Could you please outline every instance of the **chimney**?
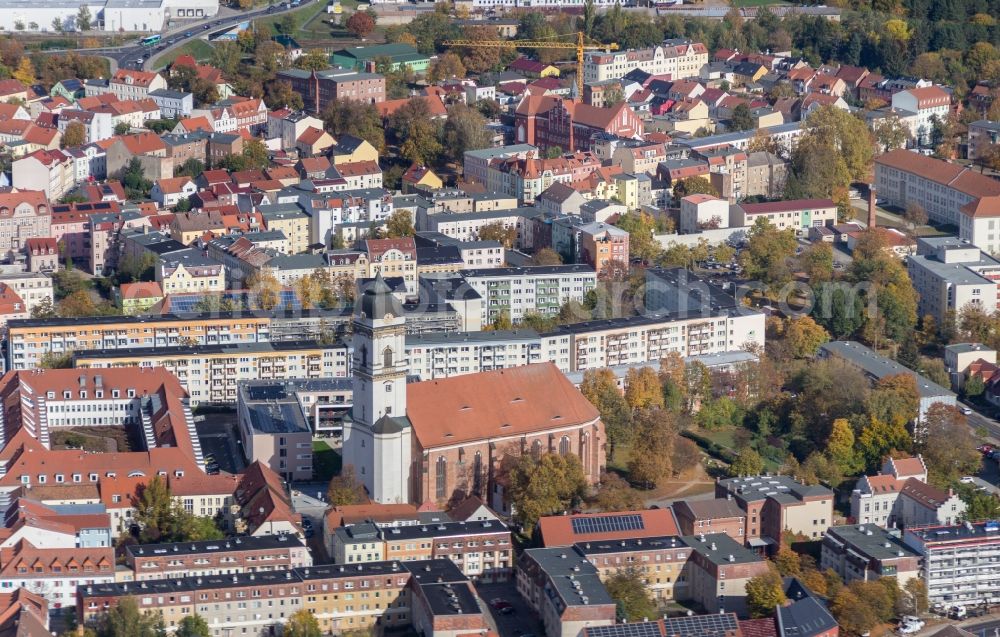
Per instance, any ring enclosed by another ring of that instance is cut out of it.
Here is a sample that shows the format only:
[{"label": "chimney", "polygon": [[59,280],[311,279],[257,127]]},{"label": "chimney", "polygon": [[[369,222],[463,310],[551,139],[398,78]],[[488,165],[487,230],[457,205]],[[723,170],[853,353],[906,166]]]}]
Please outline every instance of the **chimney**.
[{"label": "chimney", "polygon": [[876,188],[874,183],[869,185],[868,198],[868,228],[874,228],[877,226],[876,209]]}]

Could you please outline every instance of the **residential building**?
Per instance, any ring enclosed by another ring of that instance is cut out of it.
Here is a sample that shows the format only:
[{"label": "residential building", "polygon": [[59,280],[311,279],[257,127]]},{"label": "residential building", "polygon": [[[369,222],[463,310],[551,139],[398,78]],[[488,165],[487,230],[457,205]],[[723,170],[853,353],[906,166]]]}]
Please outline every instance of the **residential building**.
[{"label": "residential building", "polygon": [[527,144],[512,145],[465,152],[463,160],[463,176],[465,181],[486,184],[488,180],[487,173],[490,162],[495,159],[525,159],[530,151],[537,152],[537,147]]},{"label": "residential building", "polygon": [[53,609],[67,609],[76,605],[77,588],[90,584],[105,584],[113,582],[115,577],[115,566],[114,549],[110,547],[89,547],[37,548],[26,538],[14,546],[0,549],[0,559],[4,565],[0,569],[0,588],[7,590],[22,588],[45,599]]},{"label": "residential building", "polygon": [[287,481],[307,481],[313,477],[312,428],[295,396],[283,390],[277,396],[272,382],[239,381],[237,385],[237,423],[243,450],[249,461],[257,461],[265,464]]},{"label": "residential building", "polygon": [[900,587],[904,587],[911,579],[921,577],[921,554],[903,542],[901,532],[894,530],[889,530],[872,525],[859,524],[842,526],[832,526],[827,530],[822,543],[820,566],[821,570],[832,569],[846,583],[857,581],[871,581],[884,577],[894,577]]},{"label": "residential building", "polygon": [[57,240],[51,237],[26,239],[24,252],[26,253],[28,272],[35,273],[45,272],[49,273],[56,272],[59,268],[60,251]]},{"label": "residential building", "polygon": [[[132,366],[147,367],[151,366],[164,367],[174,374],[189,394],[192,407],[201,403],[234,404],[238,400],[238,381],[269,379],[314,379],[335,377],[346,378],[348,374],[347,351],[343,345],[323,345],[315,341],[297,341],[282,342],[116,349],[112,350],[77,350],[73,352],[74,367],[98,370]],[[294,462],[295,472],[304,472],[307,464],[311,474],[311,448],[307,451],[293,446],[295,458],[287,457],[286,464]],[[308,455],[310,459],[298,459],[298,455]],[[262,457],[269,452],[261,450]]]},{"label": "residential building", "polygon": [[532,312],[547,316],[554,316],[566,302],[573,301],[582,302],[586,294],[596,286],[597,273],[593,266],[581,264],[553,266],[530,266],[518,268],[502,268],[463,270],[460,274],[466,281],[482,298],[482,324],[489,324],[505,313],[511,321],[517,322],[527,313]]},{"label": "residential building", "polygon": [[907,529],[903,537],[904,543],[923,557],[920,576],[926,582],[929,603],[950,606],[967,606],[980,605],[1000,596],[1000,581],[996,577],[996,552],[1000,547],[1000,524],[994,521],[919,527]]},{"label": "residential building", "polygon": [[497,330],[478,332],[437,333],[406,336],[406,352],[411,374],[423,380],[428,380],[509,368],[541,362],[541,337],[532,330],[521,329],[517,330]]},{"label": "residential building", "polygon": [[630,538],[618,541],[581,542],[574,545],[575,552],[583,555],[596,567],[601,580],[605,581],[624,569],[630,569],[643,583],[648,592],[658,604],[686,598],[686,582],[684,570],[691,549],[677,536],[662,536],[656,537]]},{"label": "residential building", "polygon": [[629,233],[614,226],[601,222],[593,222],[582,225],[579,229],[579,241],[581,258],[587,264],[594,269],[596,276],[600,277],[611,272],[626,272],[629,261],[629,245],[630,237]]},{"label": "residential building", "polygon": [[[908,374],[914,377],[920,397],[920,402],[917,421],[922,422],[931,406],[937,403],[955,406],[956,398],[954,393],[938,385],[932,381],[892,360],[885,358],[859,343],[852,341],[832,341],[822,345],[819,352],[820,357],[835,357],[860,370],[874,382],[887,376],[899,374]],[[919,428],[917,432],[918,438],[920,434]]]},{"label": "residential building", "polygon": [[685,500],[680,500],[673,503],[672,508],[680,534],[689,535],[725,533],[741,544],[746,543],[748,529],[746,512],[733,500],[727,497],[708,500],[689,501]]},{"label": "residential building", "polygon": [[972,168],[939,160],[906,150],[896,149],[875,158],[875,187],[882,204],[904,209],[914,203],[923,206],[931,221],[958,226],[960,238],[991,254],[1000,252],[1000,182],[984,175]]},{"label": "residential building", "polygon": [[832,522],[834,493],[829,489],[818,485],[805,485],[791,477],[763,475],[723,479],[717,482],[715,492],[717,498],[731,498],[746,513],[747,519],[746,541],[750,547],[779,547],[785,533],[799,534],[812,539],[820,539]]},{"label": "residential building", "polygon": [[731,226],[735,227],[752,226],[758,218],[763,218],[779,230],[792,229],[799,235],[804,235],[810,228],[834,225],[837,221],[837,204],[828,199],[814,199],[812,200],[792,200],[755,204],[741,203],[734,206]]},{"label": "residential building", "polygon": [[703,43],[677,39],[664,41],[662,45],[646,49],[606,52],[597,51],[585,53],[584,62],[584,82],[588,84],[613,79],[620,79],[636,68],[652,75],[663,76],[669,81],[698,76],[703,68],[708,62],[708,50]]},{"label": "residential building", "polygon": [[40,302],[54,302],[52,278],[46,273],[40,272],[16,272],[0,274],[0,283],[8,287],[22,299],[26,309],[29,314]]},{"label": "residential building", "polygon": [[220,263],[207,257],[199,250],[193,249],[169,253],[162,257],[156,268],[156,280],[166,294],[193,292],[225,292],[225,267]]},{"label": "residential building", "polygon": [[119,69],[110,80],[109,89],[120,101],[135,101],[149,98],[151,92],[167,88],[166,80],[158,73],[138,70],[124,69]]},{"label": "residential building", "polygon": [[608,513],[576,513],[565,515],[544,516],[538,520],[538,530],[542,545],[546,547],[566,547],[607,542],[615,542],[632,539],[649,539],[665,536],[680,536],[678,522],[671,507],[657,509],[643,509],[632,511]]},{"label": "residential building", "polygon": [[432,559],[448,559],[457,565],[464,575],[475,581],[490,582],[507,581],[513,572],[514,552],[509,528],[500,520],[468,521],[442,522],[436,524],[413,524],[382,527],[377,531],[383,543],[386,558],[403,562]]},{"label": "residential building", "polygon": [[952,237],[938,238],[918,239],[918,255],[910,255],[907,259],[907,269],[914,288],[918,295],[918,312],[920,316],[930,315],[941,325],[951,321],[957,321],[966,307],[979,309],[990,314],[998,308],[997,283],[1000,279],[1000,262],[969,243]]},{"label": "residential building", "polygon": [[302,539],[293,534],[245,536],[221,540],[194,541],[179,543],[146,544],[130,545],[125,549],[125,565],[131,572],[131,581],[164,580],[189,577],[225,575],[274,571],[308,567],[312,566],[312,558],[309,550]]},{"label": "residential building", "polygon": [[59,150],[39,150],[14,160],[12,166],[12,183],[16,188],[27,191],[40,191],[48,200],[59,200],[75,186],[75,162],[72,157]]},{"label": "residential building", "polygon": [[967,151],[967,158],[971,160],[977,160],[982,159],[991,151],[993,146],[1000,143],[1000,122],[994,122],[986,120],[979,120],[968,124]]},{"label": "residential building", "polygon": [[616,621],[616,605],[603,584],[597,569],[588,559],[573,548],[536,548],[523,550],[519,557],[516,572],[517,591],[530,607],[541,618],[547,637],[575,637],[588,627],[614,625]]},{"label": "residential building", "polygon": [[678,229],[682,233],[695,233],[705,229],[716,228],[728,228],[730,221],[729,201],[714,196],[702,194],[692,194],[682,198],[680,204],[680,212]]},{"label": "residential building", "polygon": [[148,97],[152,99],[160,110],[162,118],[177,119],[190,116],[193,110],[193,94],[186,92],[172,90],[164,88],[149,91]]},{"label": "residential building", "polygon": [[374,73],[363,73],[340,69],[320,71],[307,71],[295,69],[289,69],[279,72],[279,77],[290,82],[293,91],[302,95],[306,111],[312,113],[321,113],[328,103],[337,99],[343,99],[373,104],[385,101],[385,77]]},{"label": "residential building", "polygon": [[724,533],[686,536],[680,539],[691,549],[690,557],[685,567],[683,576],[686,581],[685,599],[691,599],[711,613],[735,612],[740,615],[748,615],[746,586],[752,578],[768,573],[769,563],[758,553],[747,548]]},{"label": "residential building", "polygon": [[891,105],[894,110],[905,112],[901,120],[909,125],[911,135],[918,146],[923,146],[929,143],[932,131],[935,123],[944,123],[951,109],[951,94],[939,86],[928,86],[900,91],[893,94],[891,98]]}]

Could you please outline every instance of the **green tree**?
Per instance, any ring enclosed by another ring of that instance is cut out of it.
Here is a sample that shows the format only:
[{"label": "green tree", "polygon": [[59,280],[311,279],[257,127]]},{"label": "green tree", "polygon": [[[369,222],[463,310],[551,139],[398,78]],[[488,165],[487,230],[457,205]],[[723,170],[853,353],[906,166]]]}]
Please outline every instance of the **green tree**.
[{"label": "green tree", "polygon": [[981,491],[973,484],[964,484],[960,483],[954,487],[961,500],[966,504],[966,510],[962,517],[968,521],[978,521],[988,519],[995,519],[1000,516],[1000,500],[992,493]]},{"label": "green tree", "polygon": [[733,131],[740,131],[753,130],[756,126],[748,105],[744,102],[742,102],[733,109],[729,123],[729,129]]},{"label": "green tree", "polygon": [[131,130],[131,126],[126,122],[122,121],[115,125],[114,134],[119,136],[128,134]]},{"label": "green tree", "polygon": [[197,158],[189,158],[182,164],[175,169],[175,176],[186,176],[194,178],[201,174],[205,169],[205,164]]},{"label": "green tree", "polygon": [[177,637],[210,637],[211,633],[210,629],[204,618],[196,613],[192,615],[188,615],[182,618],[174,634]]},{"label": "green tree", "polygon": [[460,104],[455,104],[448,109],[448,117],[443,129],[443,137],[444,147],[454,162],[461,162],[466,151],[483,149],[489,147],[492,141],[492,134],[487,127],[487,121],[477,109]]},{"label": "green tree", "polygon": [[261,140],[255,139],[251,139],[244,142],[242,154],[246,158],[248,168],[264,169],[268,167],[270,163],[267,148]]},{"label": "green tree", "polygon": [[772,287],[780,286],[790,280],[791,272],[787,263],[795,253],[797,243],[794,233],[791,229],[779,230],[763,217],[759,217],[750,228],[748,247],[740,254],[740,263],[749,278],[759,280]]},{"label": "green tree", "polygon": [[679,181],[673,188],[674,206],[679,208],[681,199],[686,196],[694,194],[705,194],[718,197],[719,193],[709,180],[704,177],[698,176],[692,176]]},{"label": "green tree", "polygon": [[413,98],[390,116],[387,129],[398,144],[400,155],[409,161],[421,165],[428,165],[439,156],[442,150],[437,123],[432,119],[429,105],[426,98]]},{"label": "green tree", "polygon": [[793,198],[831,197],[839,189],[846,189],[852,180],[864,180],[871,171],[874,145],[871,132],[863,120],[848,112],[832,106],[822,106],[811,113],[805,122],[803,133],[791,156],[789,175],[786,187],[786,197]]},{"label": "green tree", "polygon": [[76,17],[76,27],[81,31],[90,31],[92,24],[92,15],[89,9],[86,5],[81,5]]},{"label": "green tree", "polygon": [[786,599],[780,575],[774,570],[769,570],[768,572],[750,579],[746,584],[747,607],[752,617],[757,618],[770,617],[774,614],[776,607],[784,603]]},{"label": "green tree", "polygon": [[157,474],[146,483],[138,487],[135,502],[135,511],[134,520],[140,525],[142,534],[155,540],[171,527],[173,508],[171,493],[168,484]]},{"label": "green tree", "polygon": [[753,476],[760,475],[763,470],[763,461],[759,454],[750,446],[744,446],[737,454],[728,468],[728,472],[731,477]]},{"label": "green tree", "polygon": [[799,258],[800,267],[808,278],[811,285],[815,285],[829,281],[833,278],[833,250],[831,244],[824,242],[815,242],[803,251]]},{"label": "green tree", "polygon": [[672,457],[678,429],[675,414],[662,409],[641,409],[633,416],[633,441],[628,464],[629,477],[634,482],[649,487],[657,485],[673,476]]},{"label": "green tree", "polygon": [[306,609],[300,609],[290,615],[284,627],[283,633],[283,637],[322,637],[323,633],[315,616]]},{"label": "green tree", "polygon": [[386,238],[391,238],[412,237],[415,233],[411,212],[404,209],[398,209],[393,212],[386,221]]},{"label": "green tree", "polygon": [[503,244],[506,249],[512,249],[517,239],[517,228],[514,226],[507,226],[501,221],[491,223],[481,226],[477,234],[479,240],[488,241],[498,241]]},{"label": "green tree", "polygon": [[603,582],[608,593],[615,602],[618,619],[629,621],[637,621],[652,620],[657,617],[657,607],[649,592],[641,572],[635,568],[625,568],[617,571]]},{"label": "green tree", "polygon": [[598,410],[604,423],[608,440],[608,453],[609,457],[613,454],[616,446],[631,443],[631,410],[627,402],[618,389],[615,374],[611,370],[604,368],[585,371],[579,390]]},{"label": "green tree", "polygon": [[368,500],[364,485],[357,479],[353,465],[345,465],[339,475],[333,477],[329,484],[327,494],[330,506],[339,506],[361,504]]},{"label": "green tree", "polygon": [[374,146],[377,150],[382,151],[385,145],[384,125],[382,119],[374,105],[347,99],[339,99],[330,101],[323,109],[322,116],[326,130],[336,138],[346,134],[365,140]]},{"label": "green tree", "polygon": [[66,125],[61,141],[61,148],[72,148],[80,146],[86,143],[86,129],[82,122],[75,120]]},{"label": "green tree", "polygon": [[969,398],[975,398],[981,396],[985,390],[985,385],[981,376],[977,374],[978,375],[971,375],[965,382],[963,389],[965,396]]},{"label": "green tree", "polygon": [[147,199],[152,188],[152,182],[145,178],[144,170],[138,157],[133,157],[120,173],[119,178],[124,188],[129,199],[134,200]]},{"label": "green tree", "polygon": [[134,597],[127,596],[122,598],[105,614],[99,620],[96,633],[98,637],[165,637],[166,632],[162,617],[159,613],[147,612],[140,612],[137,602]]},{"label": "green tree", "polygon": [[31,318],[53,318],[57,316],[56,309],[51,299],[44,297],[31,308]]},{"label": "green tree", "polygon": [[619,228],[629,233],[629,239],[630,257],[648,262],[654,259],[660,251],[659,246],[653,237],[656,225],[652,215],[644,211],[628,212],[620,216],[615,225]]},{"label": "green tree", "polygon": [[549,453],[536,458],[531,454],[526,454],[519,457],[511,457],[512,463],[509,472],[510,493],[515,513],[515,518],[522,526],[525,532],[530,534],[539,517],[564,511],[583,496],[586,488],[586,480],[579,457],[573,453],[564,455]]}]

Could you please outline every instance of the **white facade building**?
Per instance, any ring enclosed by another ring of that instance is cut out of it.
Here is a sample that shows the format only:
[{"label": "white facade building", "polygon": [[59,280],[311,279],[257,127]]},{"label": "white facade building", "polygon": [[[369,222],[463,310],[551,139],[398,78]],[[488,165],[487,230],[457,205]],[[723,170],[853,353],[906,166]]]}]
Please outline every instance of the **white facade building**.
[{"label": "white facade building", "polygon": [[591,83],[620,78],[637,68],[653,75],[664,75],[673,80],[698,76],[703,68],[708,62],[708,51],[704,44],[687,40],[667,40],[660,46],[645,49],[611,52],[587,52],[584,61],[584,83]]},{"label": "white facade building", "polygon": [[957,321],[963,309],[971,305],[991,313],[997,308],[998,299],[997,284],[1000,279],[1000,261],[982,252],[978,247],[952,237],[918,239],[918,255],[911,255],[907,260],[907,269],[914,288],[918,294],[918,312],[920,316],[931,315],[940,325],[949,320]]},{"label": "white facade building", "polygon": [[901,118],[909,126],[911,134],[918,145],[925,145],[929,143],[934,121],[944,122],[948,115],[951,105],[951,95],[941,87],[935,86],[900,91],[893,94],[891,104],[893,109],[897,109],[906,112],[908,116]]},{"label": "white facade building", "polygon": [[464,270],[460,273],[472,288],[482,297],[482,321],[484,325],[492,322],[506,311],[511,321],[518,322],[527,312],[550,316],[557,314],[562,306],[569,301],[582,302],[586,294],[597,285],[597,274],[593,268],[584,264]]}]

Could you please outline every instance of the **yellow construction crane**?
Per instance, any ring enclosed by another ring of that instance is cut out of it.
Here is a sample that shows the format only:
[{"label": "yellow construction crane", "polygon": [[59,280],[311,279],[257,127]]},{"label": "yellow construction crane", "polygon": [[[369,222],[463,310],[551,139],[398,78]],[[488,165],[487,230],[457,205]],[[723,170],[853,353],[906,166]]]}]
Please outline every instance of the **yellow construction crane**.
[{"label": "yellow construction crane", "polygon": [[577,85],[579,97],[583,99],[583,76],[584,52],[590,50],[619,50],[617,43],[593,45],[589,45],[584,43],[585,33],[577,32],[577,39],[576,43],[532,40],[449,40],[442,43],[446,46],[486,48],[494,48],[498,49],[510,47],[518,49],[530,48],[541,49],[575,49],[577,56]]}]

